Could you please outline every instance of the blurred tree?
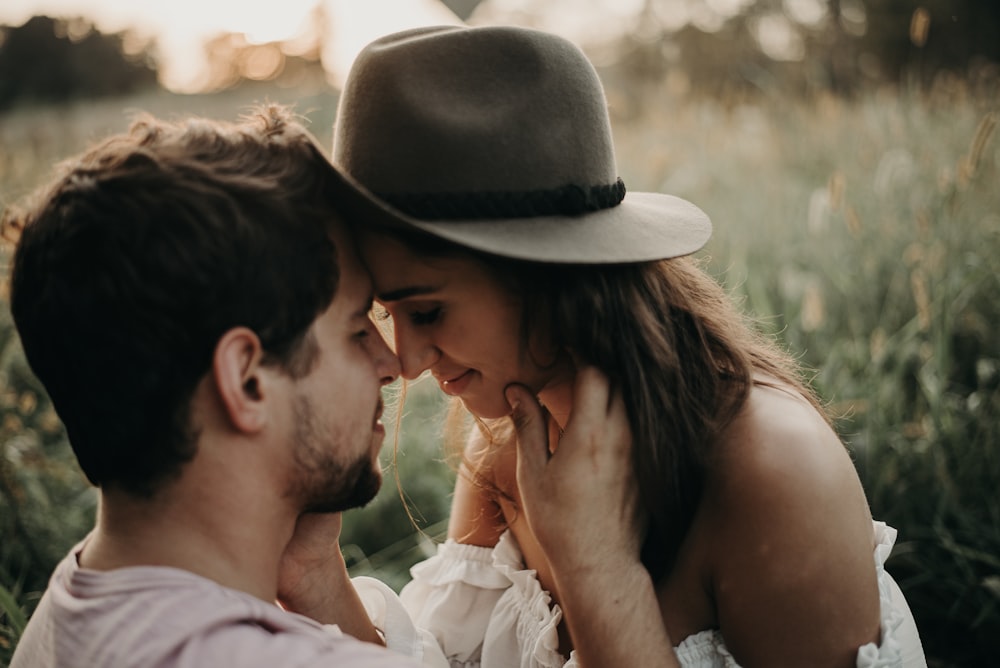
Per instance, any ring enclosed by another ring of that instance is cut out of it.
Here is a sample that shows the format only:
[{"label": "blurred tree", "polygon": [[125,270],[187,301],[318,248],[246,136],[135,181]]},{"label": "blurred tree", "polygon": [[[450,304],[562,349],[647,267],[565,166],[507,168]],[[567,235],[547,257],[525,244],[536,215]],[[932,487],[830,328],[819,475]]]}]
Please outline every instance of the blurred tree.
[{"label": "blurred tree", "polygon": [[221,33],[205,41],[205,72],[197,87],[201,92],[216,92],[250,84],[254,82],[270,82],[282,87],[312,90],[328,86],[318,48],[301,53],[290,53],[285,42],[252,43],[243,33]]},{"label": "blurred tree", "polygon": [[1000,63],[1000,3],[977,0],[866,0],[867,30],[860,40],[862,53],[870,54],[878,64],[882,78],[893,82],[912,75],[919,83],[928,84],[942,69],[963,74],[985,62]]},{"label": "blurred tree", "polygon": [[675,0],[644,0],[635,18],[635,30],[622,32],[615,67],[627,80],[657,83],[670,74],[686,77],[692,90],[719,96],[740,95],[774,89],[802,93],[824,90],[846,95],[872,84],[931,84],[943,73],[986,78],[995,89],[1000,78],[1000,3],[975,0],[738,0],[722,3],[702,3],[691,0],[679,6]]},{"label": "blurred tree", "polygon": [[93,24],[83,19],[64,20],[35,15],[20,27],[0,27],[0,111],[25,102],[64,102],[72,99],[122,94],[157,85],[154,46],[153,42],[133,43],[128,33],[104,34],[94,28]]},{"label": "blurred tree", "polygon": [[332,39],[329,30],[330,18],[324,5],[320,2],[311,10],[304,28],[297,34],[285,40],[260,43],[251,41],[245,33],[221,32],[203,42],[205,65],[201,79],[195,87],[201,92],[215,92],[263,82],[285,88],[295,88],[302,92],[329,89],[328,76],[323,64],[323,53]]},{"label": "blurred tree", "polygon": [[[927,85],[942,71],[965,75],[986,62],[1000,63],[1000,3],[975,0],[755,0],[737,20],[750,20],[764,12],[782,13],[791,19],[809,43],[804,59],[820,65],[829,88],[837,92],[846,92],[870,82],[895,83],[906,81]],[[801,21],[794,8],[805,5],[821,7],[823,18],[813,23]]]}]

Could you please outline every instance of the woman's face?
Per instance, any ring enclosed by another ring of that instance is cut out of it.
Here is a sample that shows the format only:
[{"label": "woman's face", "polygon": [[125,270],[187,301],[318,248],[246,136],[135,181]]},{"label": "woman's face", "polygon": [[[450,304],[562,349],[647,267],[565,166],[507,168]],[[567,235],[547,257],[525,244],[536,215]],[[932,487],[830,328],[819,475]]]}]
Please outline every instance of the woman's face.
[{"label": "woman's face", "polygon": [[361,240],[360,246],[363,258],[372,274],[376,299],[392,317],[395,345],[405,379],[414,379],[429,369],[444,393],[461,398],[468,410],[482,418],[498,418],[509,414],[510,410],[503,389],[512,382],[523,383],[537,393],[554,379],[553,355],[535,344],[527,351],[521,340],[522,302],[482,265],[469,256],[445,257],[420,257],[396,240],[371,236]]}]

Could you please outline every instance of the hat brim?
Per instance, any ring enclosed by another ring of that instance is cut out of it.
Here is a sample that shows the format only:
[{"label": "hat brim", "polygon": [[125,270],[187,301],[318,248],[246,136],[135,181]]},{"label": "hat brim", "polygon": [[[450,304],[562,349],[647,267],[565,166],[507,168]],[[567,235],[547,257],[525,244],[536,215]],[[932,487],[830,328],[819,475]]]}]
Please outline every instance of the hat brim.
[{"label": "hat brim", "polygon": [[380,199],[340,169],[335,169],[340,182],[335,185],[348,214],[355,217],[353,225],[409,228],[422,231],[468,248],[500,256],[538,262],[577,264],[608,264],[643,262],[689,255],[701,249],[711,236],[712,226],[707,214],[690,202],[675,196],[656,193],[628,192],[620,205],[576,216],[544,216],[525,218],[459,220],[424,220],[412,218]]}]

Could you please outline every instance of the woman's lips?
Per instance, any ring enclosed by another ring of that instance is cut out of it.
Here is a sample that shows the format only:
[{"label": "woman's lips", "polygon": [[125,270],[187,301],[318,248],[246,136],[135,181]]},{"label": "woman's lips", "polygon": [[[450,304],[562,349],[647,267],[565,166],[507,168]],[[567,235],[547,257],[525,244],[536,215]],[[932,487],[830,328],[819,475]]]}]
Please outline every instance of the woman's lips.
[{"label": "woman's lips", "polygon": [[463,373],[449,380],[440,381],[439,384],[443,392],[451,396],[458,396],[462,394],[468,386],[473,377],[473,369],[468,369]]}]

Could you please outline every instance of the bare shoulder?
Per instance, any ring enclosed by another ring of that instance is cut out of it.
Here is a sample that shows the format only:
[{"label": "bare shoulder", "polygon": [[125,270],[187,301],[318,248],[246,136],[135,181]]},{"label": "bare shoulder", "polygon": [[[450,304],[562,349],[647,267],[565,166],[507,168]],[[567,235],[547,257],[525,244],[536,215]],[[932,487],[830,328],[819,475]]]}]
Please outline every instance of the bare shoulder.
[{"label": "bare shoulder", "polygon": [[780,649],[786,659],[796,655],[803,665],[824,665],[823,657],[840,656],[832,665],[848,665],[857,647],[878,638],[878,596],[874,570],[872,522],[863,488],[846,448],[824,417],[805,399],[790,389],[756,384],[744,408],[726,431],[709,466],[703,503],[712,543],[709,552],[718,620],[732,649],[739,652],[745,663],[768,663],[778,658],[770,653]]},{"label": "bare shoulder", "polygon": [[711,470],[726,489],[754,496],[758,493],[799,493],[803,492],[849,494],[862,493],[855,469],[845,445],[823,416],[803,397],[791,389],[766,385],[755,385],[742,409],[723,435]]},{"label": "bare shoulder", "polygon": [[813,527],[824,536],[853,526],[871,542],[871,517],[861,482],[847,448],[825,418],[803,397],[791,389],[758,384],[754,386],[744,407],[723,435],[709,467],[708,482],[708,499],[719,513],[717,522],[735,521],[744,526],[751,519],[767,520],[767,531],[780,531],[779,526],[796,527],[799,533]]}]

